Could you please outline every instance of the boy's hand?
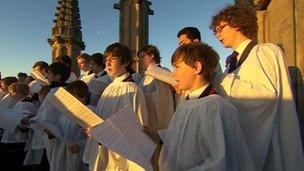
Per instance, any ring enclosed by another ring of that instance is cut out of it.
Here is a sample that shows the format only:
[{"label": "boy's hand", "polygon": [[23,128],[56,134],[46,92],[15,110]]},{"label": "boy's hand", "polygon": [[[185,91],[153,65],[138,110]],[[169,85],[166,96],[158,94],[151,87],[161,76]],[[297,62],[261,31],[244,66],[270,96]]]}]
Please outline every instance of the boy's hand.
[{"label": "boy's hand", "polygon": [[76,144],[68,144],[67,146],[69,150],[72,154],[75,154],[79,153],[80,149],[78,145]]},{"label": "boy's hand", "polygon": [[84,133],[87,137],[92,138],[92,135],[91,137],[90,133],[93,128],[91,127],[87,127],[86,129],[85,127],[83,131]]}]

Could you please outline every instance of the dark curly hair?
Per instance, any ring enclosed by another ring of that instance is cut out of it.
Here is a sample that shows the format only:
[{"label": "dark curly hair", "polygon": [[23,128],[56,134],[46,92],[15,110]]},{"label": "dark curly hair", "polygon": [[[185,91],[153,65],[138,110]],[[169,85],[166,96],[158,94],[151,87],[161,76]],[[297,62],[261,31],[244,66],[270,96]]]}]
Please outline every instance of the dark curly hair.
[{"label": "dark curly hair", "polygon": [[256,12],[253,6],[247,5],[240,3],[239,3],[235,5],[229,5],[221,10],[215,15],[212,17],[212,21],[209,27],[211,29],[216,33],[217,29],[221,22],[225,22],[231,27],[238,28],[239,31],[245,36],[250,39],[255,39],[257,35],[257,31],[258,29]]}]

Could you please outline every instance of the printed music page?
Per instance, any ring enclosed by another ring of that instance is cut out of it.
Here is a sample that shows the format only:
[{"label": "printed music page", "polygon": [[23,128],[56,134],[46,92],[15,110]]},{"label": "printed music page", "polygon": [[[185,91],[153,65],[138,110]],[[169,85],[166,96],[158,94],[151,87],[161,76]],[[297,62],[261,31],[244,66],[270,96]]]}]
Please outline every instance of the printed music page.
[{"label": "printed music page", "polygon": [[104,121],[87,107],[72,95],[63,88],[61,87],[53,94],[51,98],[51,102],[56,109],[62,112],[62,114],[66,115],[77,123],[84,128],[91,127],[93,127],[102,123]]},{"label": "printed music page", "polygon": [[91,135],[100,143],[109,149],[128,159],[133,161],[147,170],[153,170],[152,166],[150,162],[152,156],[156,147],[154,143],[146,134],[142,132],[143,129],[139,121],[136,117],[136,115],[131,106],[127,106],[106,120],[101,124],[97,126],[91,131]]},{"label": "printed music page", "polygon": [[146,71],[145,70],[145,74],[162,81],[167,83],[171,85],[177,84],[176,83],[176,82],[173,77],[171,72],[163,68],[159,67],[155,65],[150,64]]}]

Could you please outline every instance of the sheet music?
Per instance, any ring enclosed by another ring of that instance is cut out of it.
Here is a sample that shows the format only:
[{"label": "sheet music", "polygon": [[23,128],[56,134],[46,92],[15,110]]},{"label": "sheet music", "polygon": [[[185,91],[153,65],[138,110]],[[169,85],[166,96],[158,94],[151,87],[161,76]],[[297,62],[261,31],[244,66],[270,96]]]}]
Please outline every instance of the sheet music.
[{"label": "sheet music", "polygon": [[51,100],[52,105],[63,114],[74,120],[77,123],[84,128],[91,127],[93,127],[103,122],[103,120],[99,117],[92,111],[77,99],[63,88],[61,87],[52,95]]},{"label": "sheet music", "polygon": [[32,76],[38,81],[43,82],[41,83],[48,85],[46,84],[50,84],[49,83],[48,79],[47,79],[42,75],[38,72],[34,70],[31,72],[31,76]]},{"label": "sheet music", "polygon": [[155,65],[150,64],[146,71],[145,70],[145,74],[150,76],[167,83],[171,85],[177,84],[176,83],[176,82],[174,78],[173,77],[171,72],[163,68],[159,67]]},{"label": "sheet music", "polygon": [[131,106],[127,106],[106,120],[100,125],[96,126],[91,132],[91,134],[98,142],[102,144],[109,149],[134,162],[138,164],[147,170],[153,170],[152,166],[150,162],[152,156],[156,147],[154,143],[146,134],[142,132],[143,129],[136,116]]},{"label": "sheet music", "polygon": [[20,123],[21,119],[25,116],[23,116],[23,111],[11,109],[4,109],[4,108],[0,110],[0,127],[12,133],[13,133],[16,128]]},{"label": "sheet music", "polygon": [[88,88],[89,86],[89,91],[97,95],[101,95],[101,90],[103,91],[107,86],[107,84],[103,82],[94,80],[90,83],[89,82]]}]

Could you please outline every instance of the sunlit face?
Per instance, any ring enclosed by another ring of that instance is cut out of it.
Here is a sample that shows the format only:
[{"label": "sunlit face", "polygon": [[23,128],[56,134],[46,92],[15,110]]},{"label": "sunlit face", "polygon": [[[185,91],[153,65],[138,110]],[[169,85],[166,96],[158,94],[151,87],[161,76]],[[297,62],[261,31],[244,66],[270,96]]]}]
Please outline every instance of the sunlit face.
[{"label": "sunlit face", "polygon": [[178,37],[179,41],[179,45],[183,45],[188,44],[194,42],[194,41],[188,38],[186,34],[183,34]]},{"label": "sunlit face", "polygon": [[120,76],[126,73],[126,70],[127,64],[121,64],[121,62],[120,58],[116,57],[117,56],[112,56],[111,52],[110,54],[105,55],[105,60],[107,71],[107,72],[112,78]]},{"label": "sunlit face", "polygon": [[153,55],[149,55],[143,52],[142,51],[139,55],[139,59],[143,70],[147,70],[148,66],[152,63],[155,63],[153,58],[155,57]]},{"label": "sunlit face", "polygon": [[0,87],[2,91],[3,92],[7,93],[8,91],[8,86],[10,86],[4,83],[4,82],[0,82],[1,83],[0,86]]},{"label": "sunlit face", "polygon": [[237,29],[230,26],[226,23],[225,22],[221,22],[216,28],[215,35],[219,41],[223,44],[224,47],[229,48],[234,47],[236,43],[235,41],[236,39],[236,34],[238,33]]},{"label": "sunlit face", "polygon": [[177,89],[182,90],[190,90],[190,91],[194,89],[193,83],[193,79],[194,81],[196,75],[193,68],[184,63],[184,61],[180,60],[173,64],[174,69],[173,72],[173,76],[177,83],[175,86]]},{"label": "sunlit face", "polygon": [[80,58],[77,60],[77,64],[78,68],[85,72],[90,70],[90,62],[87,62],[84,58]]}]

